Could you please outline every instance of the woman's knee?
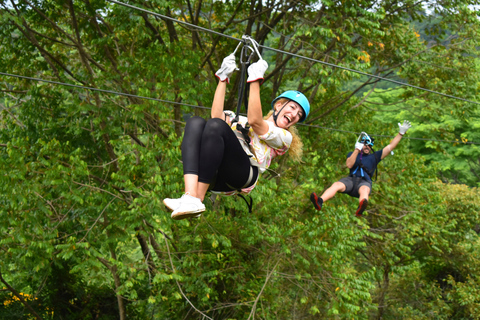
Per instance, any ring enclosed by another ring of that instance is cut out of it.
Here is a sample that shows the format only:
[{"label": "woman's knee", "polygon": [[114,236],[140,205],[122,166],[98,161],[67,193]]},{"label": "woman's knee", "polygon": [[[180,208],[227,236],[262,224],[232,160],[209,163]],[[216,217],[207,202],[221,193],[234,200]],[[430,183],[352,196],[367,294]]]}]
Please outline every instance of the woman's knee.
[{"label": "woman's knee", "polygon": [[227,123],[224,121],[218,118],[212,118],[207,121],[205,127],[204,131],[204,135],[210,135],[208,134],[214,135],[218,135],[227,130],[231,130]]},{"label": "woman's knee", "polygon": [[196,129],[201,128],[202,131],[207,121],[203,118],[198,116],[193,116],[187,120],[186,125],[186,129]]},{"label": "woman's knee", "polygon": [[202,118],[197,116],[193,116],[187,120],[184,132],[182,143],[182,150],[184,150],[184,147],[188,146],[188,148],[192,148],[194,146],[199,144],[201,140],[201,137],[204,131],[206,120]]}]

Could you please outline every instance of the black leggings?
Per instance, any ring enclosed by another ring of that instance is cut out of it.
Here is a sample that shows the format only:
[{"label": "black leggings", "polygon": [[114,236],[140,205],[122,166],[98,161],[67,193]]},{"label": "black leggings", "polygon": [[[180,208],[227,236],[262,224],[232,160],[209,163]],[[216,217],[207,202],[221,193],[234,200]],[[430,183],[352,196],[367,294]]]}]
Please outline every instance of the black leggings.
[{"label": "black leggings", "polygon": [[[244,187],[248,187],[254,184],[258,175],[258,168],[251,165],[249,158],[243,149],[238,139],[233,131],[225,121],[217,118],[206,120],[200,117],[195,116],[187,120],[182,145],[182,150],[183,170],[184,174],[193,174],[198,175],[199,182],[211,184],[210,189],[217,191],[228,191],[237,190]],[[251,166],[254,171],[253,178],[249,186],[245,186],[249,176]]]}]

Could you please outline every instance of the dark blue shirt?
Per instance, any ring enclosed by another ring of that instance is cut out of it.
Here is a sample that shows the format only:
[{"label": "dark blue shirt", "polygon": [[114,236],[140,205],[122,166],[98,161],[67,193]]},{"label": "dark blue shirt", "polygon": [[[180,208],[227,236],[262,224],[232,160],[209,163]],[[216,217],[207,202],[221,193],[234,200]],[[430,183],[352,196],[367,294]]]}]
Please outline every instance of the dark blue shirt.
[{"label": "dark blue shirt", "polygon": [[[364,154],[358,153],[354,166],[350,170],[350,176],[364,177],[367,181],[371,181],[371,177],[374,173],[377,167],[377,165],[381,160],[383,149],[378,151],[373,154]],[[353,152],[350,152],[346,155],[348,159]],[[360,166],[361,162],[363,165],[363,170]]]}]

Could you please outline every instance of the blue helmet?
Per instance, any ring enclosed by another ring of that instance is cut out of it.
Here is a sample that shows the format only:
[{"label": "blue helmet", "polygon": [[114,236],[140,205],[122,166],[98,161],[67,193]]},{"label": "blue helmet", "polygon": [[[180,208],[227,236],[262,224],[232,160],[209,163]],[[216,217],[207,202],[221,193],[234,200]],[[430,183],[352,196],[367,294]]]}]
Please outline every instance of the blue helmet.
[{"label": "blue helmet", "polygon": [[299,121],[300,122],[304,122],[307,117],[310,111],[310,104],[308,100],[302,92],[290,90],[284,92],[273,100],[271,104],[273,110],[274,108],[275,102],[280,99],[283,98],[293,101],[299,104],[303,110],[304,111],[304,115],[303,116]]},{"label": "blue helmet", "polygon": [[361,138],[360,143],[366,144],[368,146],[373,147],[374,145],[374,138],[373,138],[366,134],[364,134]]}]

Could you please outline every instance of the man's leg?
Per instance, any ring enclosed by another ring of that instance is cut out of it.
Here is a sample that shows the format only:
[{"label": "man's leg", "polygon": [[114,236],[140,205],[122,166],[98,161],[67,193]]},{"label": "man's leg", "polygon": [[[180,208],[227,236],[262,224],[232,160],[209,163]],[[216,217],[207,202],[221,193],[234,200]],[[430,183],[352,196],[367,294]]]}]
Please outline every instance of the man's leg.
[{"label": "man's leg", "polygon": [[368,205],[368,199],[370,191],[370,189],[368,186],[364,185],[359,188],[359,205],[355,213],[357,217],[360,217],[366,209]]},{"label": "man's leg", "polygon": [[312,203],[313,203],[316,210],[321,210],[323,203],[328,200],[334,197],[337,192],[343,192],[347,189],[344,183],[337,181],[323,193],[320,197],[314,192],[310,195],[310,199]]}]

